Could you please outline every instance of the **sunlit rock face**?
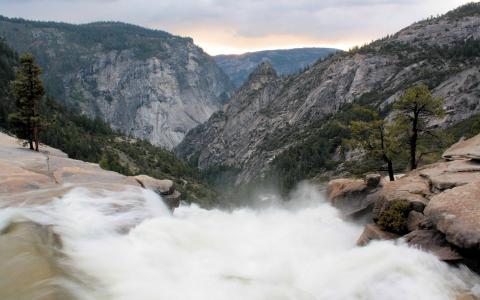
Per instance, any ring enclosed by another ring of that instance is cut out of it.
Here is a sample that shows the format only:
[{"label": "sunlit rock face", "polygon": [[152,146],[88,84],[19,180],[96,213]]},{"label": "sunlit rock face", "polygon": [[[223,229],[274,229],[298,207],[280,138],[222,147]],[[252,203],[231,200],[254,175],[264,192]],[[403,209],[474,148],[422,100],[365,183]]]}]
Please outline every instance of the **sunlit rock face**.
[{"label": "sunlit rock face", "polygon": [[429,85],[434,95],[445,99],[446,117],[440,120],[431,120],[430,125],[434,126],[447,127],[476,114],[480,113],[480,106],[478,101],[480,77],[478,68],[479,56],[468,52],[469,47],[479,42],[480,18],[478,4],[459,9],[439,18],[419,22],[395,34],[353,51],[338,54],[313,66],[300,75],[258,81],[254,76],[234,94],[221,113],[217,113],[206,122],[190,132],[176,150],[179,155],[185,158],[196,158],[198,167],[202,169],[217,165],[229,165],[242,168],[237,183],[248,182],[268,171],[272,161],[281,153],[302,141],[298,136],[305,136],[332,114],[341,111],[346,104],[357,102],[386,108],[399,99],[406,88],[422,83]]},{"label": "sunlit rock face", "polygon": [[112,127],[139,138],[146,139],[157,145],[170,149],[180,142],[188,130],[205,121],[219,108],[232,89],[232,85],[227,77],[208,54],[194,44],[190,38],[182,38],[160,31],[155,31],[120,23],[96,23],[77,26],[65,24],[19,21],[2,18],[0,22],[0,30],[5,33],[7,42],[11,47],[20,52],[31,51],[44,70],[44,78],[48,93],[91,117],[99,117],[110,123]]}]

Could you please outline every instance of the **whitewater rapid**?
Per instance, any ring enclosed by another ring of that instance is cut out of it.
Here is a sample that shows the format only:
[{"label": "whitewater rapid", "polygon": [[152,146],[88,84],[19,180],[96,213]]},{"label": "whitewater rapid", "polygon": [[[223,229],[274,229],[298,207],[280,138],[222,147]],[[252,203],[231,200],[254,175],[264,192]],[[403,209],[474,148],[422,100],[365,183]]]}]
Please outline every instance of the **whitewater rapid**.
[{"label": "whitewater rapid", "polygon": [[119,192],[92,193],[84,189],[77,189],[45,206],[0,211],[0,226],[17,219],[27,218],[39,223],[51,225],[62,236],[65,266],[74,272],[80,283],[68,286],[81,299],[147,300],[152,299],[181,300],[236,300],[387,299],[455,299],[455,294],[467,292],[480,294],[479,279],[465,268],[454,268],[437,260],[434,256],[409,247],[402,243],[374,242],[365,247],[356,247],[355,243],[362,230],[361,226],[343,220],[335,209],[328,204],[320,192],[304,184],[294,195],[287,207],[273,204],[259,209],[237,209],[232,211],[206,210],[194,205],[181,205],[172,215],[156,194],[150,191],[135,189]]}]

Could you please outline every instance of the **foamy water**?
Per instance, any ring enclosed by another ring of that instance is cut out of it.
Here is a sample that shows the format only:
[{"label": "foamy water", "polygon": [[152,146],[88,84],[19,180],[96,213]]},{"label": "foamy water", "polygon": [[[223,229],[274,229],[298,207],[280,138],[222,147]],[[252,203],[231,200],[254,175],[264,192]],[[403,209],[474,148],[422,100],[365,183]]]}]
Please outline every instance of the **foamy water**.
[{"label": "foamy water", "polygon": [[67,258],[66,263],[85,284],[74,288],[78,296],[84,299],[107,299],[134,300],[163,299],[172,300],[207,299],[211,300],[354,299],[454,299],[458,292],[479,292],[478,279],[466,269],[449,267],[431,255],[403,245],[390,242],[375,242],[365,247],[356,247],[355,243],[362,230],[360,226],[341,220],[337,211],[325,202],[321,194],[314,189],[305,185],[295,195],[288,208],[274,207],[259,209],[239,209],[229,212],[218,210],[204,210],[195,205],[179,207],[172,216],[155,193],[136,189],[119,193],[92,194],[85,190],[77,189],[46,207],[4,211],[0,216],[0,221],[6,223],[22,214],[40,223],[53,224],[56,232],[61,233]]}]

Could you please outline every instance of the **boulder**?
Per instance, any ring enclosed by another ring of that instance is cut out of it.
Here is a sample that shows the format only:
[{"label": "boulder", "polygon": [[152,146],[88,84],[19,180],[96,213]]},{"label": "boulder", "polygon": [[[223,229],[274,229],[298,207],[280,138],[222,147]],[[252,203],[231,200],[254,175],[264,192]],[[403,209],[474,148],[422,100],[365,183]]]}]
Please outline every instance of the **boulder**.
[{"label": "boulder", "polygon": [[327,190],[327,195],[329,199],[334,200],[346,194],[352,193],[361,192],[367,187],[364,181],[362,180],[349,179],[345,178],[336,179],[332,180],[328,183]]},{"label": "boulder", "polygon": [[364,230],[361,235],[357,241],[357,245],[359,246],[363,246],[369,243],[370,241],[375,240],[391,240],[399,238],[399,235],[392,233],[384,231],[381,228],[374,224],[367,224],[364,229]]},{"label": "boulder", "polygon": [[375,221],[379,219],[384,212],[390,207],[391,202],[406,201],[411,204],[411,209],[421,213],[428,202],[428,197],[431,195],[429,182],[419,175],[418,171],[415,171],[393,182],[386,182],[383,184],[383,188],[379,193],[373,207],[372,216]]},{"label": "boulder", "polygon": [[378,186],[381,183],[382,177],[380,174],[367,174],[364,179],[364,181],[367,187],[374,188]]},{"label": "boulder", "polygon": [[434,193],[438,193],[448,189],[463,185],[480,180],[480,162],[469,160],[454,160],[456,161],[443,162],[437,163],[423,167],[419,172],[420,175],[428,181],[431,187],[431,191]]},{"label": "boulder", "polygon": [[438,231],[433,229],[427,230],[419,229],[421,230],[415,230],[411,232],[403,237],[408,244],[419,248],[424,251],[429,252],[433,254],[443,261],[450,261],[450,262],[463,260],[463,257],[459,253],[454,250],[451,246],[445,239],[445,235]]},{"label": "boulder", "polygon": [[161,180],[145,175],[139,175],[134,177],[137,182],[143,187],[154,191],[160,195],[169,208],[173,210],[175,208],[179,206],[180,202],[180,198],[181,194],[175,188],[173,180]]},{"label": "boulder", "polygon": [[409,232],[411,232],[420,228],[424,228],[427,227],[428,229],[428,220],[422,213],[415,211],[410,211],[408,215],[407,222],[407,228]]},{"label": "boulder", "polygon": [[442,157],[448,160],[465,159],[471,159],[480,160],[480,134],[466,140],[462,140],[453,145],[443,153]]},{"label": "boulder", "polygon": [[368,208],[372,207],[378,196],[378,192],[381,188],[380,183],[381,175],[372,174],[364,179],[338,179],[332,180],[328,183],[327,192],[327,198],[331,201],[332,205],[339,209],[344,215],[349,216],[357,215],[362,213]]},{"label": "boulder", "polygon": [[448,190],[432,197],[424,212],[425,216],[431,220],[436,229],[445,234],[447,241],[461,248],[465,248],[480,249],[480,181],[476,181],[471,183]]}]

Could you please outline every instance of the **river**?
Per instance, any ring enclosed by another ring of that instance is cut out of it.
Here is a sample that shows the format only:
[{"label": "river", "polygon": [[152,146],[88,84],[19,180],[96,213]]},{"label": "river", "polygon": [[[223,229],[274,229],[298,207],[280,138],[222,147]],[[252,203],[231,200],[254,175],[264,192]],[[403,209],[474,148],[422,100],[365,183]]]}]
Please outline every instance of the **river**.
[{"label": "river", "polygon": [[181,205],[172,215],[154,192],[133,189],[122,192],[108,192],[93,194],[83,189],[75,189],[63,197],[47,205],[8,211],[9,218],[20,215],[40,223],[52,225],[62,237],[65,256],[64,264],[78,279],[75,284],[65,283],[81,299],[147,300],[151,299],[184,300],[194,299],[223,300],[246,300],[377,299],[381,300],[430,299],[455,299],[456,294],[466,292],[480,294],[480,280],[467,269],[453,267],[439,261],[432,255],[407,246],[401,242],[373,242],[365,247],[356,247],[356,241],[362,230],[362,226],[342,219],[338,211],[326,202],[322,193],[307,185],[302,185],[287,205],[281,205],[272,194],[268,196],[270,203],[259,208],[244,208],[227,211],[203,209],[195,205]]}]

